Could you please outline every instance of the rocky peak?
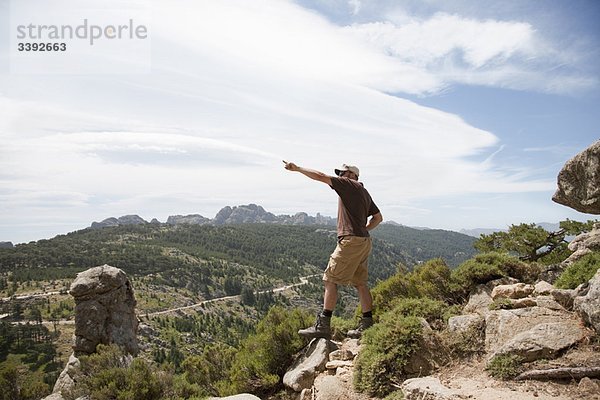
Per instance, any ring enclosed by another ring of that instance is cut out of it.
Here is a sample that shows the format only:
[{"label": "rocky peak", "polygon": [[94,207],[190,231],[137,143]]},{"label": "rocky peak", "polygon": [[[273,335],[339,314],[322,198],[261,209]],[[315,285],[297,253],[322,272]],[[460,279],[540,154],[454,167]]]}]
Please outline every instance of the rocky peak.
[{"label": "rocky peak", "polygon": [[[199,214],[192,214],[188,215],[181,215],[169,216],[166,223],[170,225],[188,224],[199,225],[203,225],[209,223],[210,219],[206,218]],[[155,221],[156,219],[152,220]]]},{"label": "rocky peak", "polygon": [[61,393],[73,387],[75,378],[80,365],[78,356],[95,353],[97,344],[116,344],[133,356],[139,352],[137,339],[138,321],[135,311],[136,302],[131,284],[125,273],[120,269],[108,265],[104,265],[89,269],[78,274],[70,288],[70,293],[75,299],[75,337],[72,354],[65,368],[60,375],[54,387],[53,394],[48,399],[62,399]]},{"label": "rocky peak", "polygon": [[145,224],[148,222],[137,215],[126,215],[118,218],[112,217],[106,219],[100,222],[94,222],[90,225],[92,229],[100,229],[106,227],[112,227],[124,225],[136,225]]},{"label": "rocky peak", "polygon": [[558,188],[552,198],[552,200],[560,204],[565,205],[580,212],[594,214],[600,214],[600,141],[598,141],[568,161],[559,173],[557,180]]}]

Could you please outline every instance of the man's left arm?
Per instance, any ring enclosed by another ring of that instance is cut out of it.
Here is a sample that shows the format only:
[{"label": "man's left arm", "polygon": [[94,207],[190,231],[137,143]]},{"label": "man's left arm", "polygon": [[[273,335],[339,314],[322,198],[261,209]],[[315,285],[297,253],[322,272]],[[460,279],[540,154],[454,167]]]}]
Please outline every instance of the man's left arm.
[{"label": "man's left arm", "polygon": [[381,212],[377,212],[379,213],[374,214],[369,220],[366,226],[366,230],[370,231],[377,227],[383,220],[383,218]]}]

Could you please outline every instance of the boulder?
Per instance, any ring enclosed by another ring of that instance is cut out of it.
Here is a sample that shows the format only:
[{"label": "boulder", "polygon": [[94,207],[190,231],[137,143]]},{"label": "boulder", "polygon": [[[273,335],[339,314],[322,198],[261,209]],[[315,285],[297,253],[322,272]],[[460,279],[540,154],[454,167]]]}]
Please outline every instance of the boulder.
[{"label": "boulder", "polygon": [[537,306],[533,307],[510,310],[502,310],[490,311],[486,318],[486,335],[485,339],[486,351],[491,357],[502,354],[511,353],[519,354],[529,361],[541,358],[548,358],[556,356],[562,350],[582,340],[587,334],[586,330],[581,326],[579,318],[565,311],[553,310]]},{"label": "boulder", "polygon": [[557,179],[558,190],[553,195],[552,200],[560,204],[565,205],[580,212],[592,214],[600,214],[600,141],[597,141],[585,150],[578,154],[567,162],[559,173]]},{"label": "boulder", "polygon": [[483,315],[487,314],[489,311],[489,306],[493,303],[492,294],[493,289],[500,285],[509,285],[519,282],[515,279],[510,277],[503,277],[505,278],[496,279],[486,283],[478,285],[471,293],[467,304],[462,311],[465,313],[477,313]]},{"label": "boulder", "polygon": [[135,312],[136,301],[130,281],[122,270],[108,265],[104,265],[89,269],[78,274],[71,286],[70,293],[75,299],[75,342],[74,349],[75,355],[94,353],[98,344],[117,344],[130,354],[134,355],[138,353],[137,333],[138,321]]},{"label": "boulder", "polygon": [[334,343],[325,339],[313,339],[284,375],[283,380],[283,384],[287,387],[297,392],[301,392],[303,389],[307,389],[311,387],[318,373],[325,370],[325,366],[329,358],[329,353],[337,347]]},{"label": "boulder", "polygon": [[511,308],[514,309],[520,308],[533,307],[538,305],[537,300],[533,298],[527,297],[528,298],[510,299]]},{"label": "boulder", "polygon": [[493,302],[491,295],[492,290],[485,285],[478,285],[471,294],[468,301],[467,305],[464,307],[463,312],[468,314],[471,313],[475,313],[485,315],[489,311],[489,307]]},{"label": "boulder", "polygon": [[447,350],[438,334],[432,330],[430,326],[424,318],[420,318],[422,329],[422,335],[419,340],[418,345],[418,351],[413,351],[406,364],[403,368],[403,372],[409,377],[413,377],[427,375],[448,361],[449,356]]},{"label": "boulder", "polygon": [[351,351],[347,349],[341,349],[333,351],[329,355],[329,360],[332,361],[350,361],[354,359],[355,358],[355,354]]},{"label": "boulder", "polygon": [[464,332],[468,331],[472,329],[481,329],[485,323],[484,319],[481,315],[477,314],[469,314],[465,315],[454,316],[448,319],[448,332]]},{"label": "boulder", "polygon": [[549,296],[538,296],[535,300],[535,301],[539,307],[541,307],[554,310],[565,310],[566,308],[564,307],[553,298],[555,297]]},{"label": "boulder", "polygon": [[352,373],[348,372],[344,369],[345,373],[342,375],[328,375],[322,374],[317,377],[314,382],[314,396],[310,399],[319,400],[370,400],[370,397],[364,394],[355,392],[352,385]]},{"label": "boulder", "polygon": [[533,295],[538,296],[543,295],[547,295],[551,293],[551,291],[555,289],[553,285],[547,282],[542,280],[543,281],[540,281],[534,285],[534,289]]},{"label": "boulder", "polygon": [[568,249],[574,252],[565,260],[561,263],[561,267],[564,268],[572,264],[587,254],[596,251],[596,252],[600,251],[600,223],[596,223],[591,231],[582,233],[574,238],[569,244]]},{"label": "boulder", "polygon": [[75,299],[75,343],[73,347],[73,352],[55,384],[53,391],[56,399],[60,399],[63,391],[68,391],[75,383],[77,372],[80,368],[79,355],[86,355],[95,352],[97,344],[117,344],[131,355],[135,355],[138,351],[137,334],[138,321],[134,311],[136,303],[130,281],[122,270],[106,265],[89,269],[78,274],[71,286],[70,293]]},{"label": "boulder", "polygon": [[453,391],[442,384],[438,378],[429,376],[427,377],[409,379],[404,381],[401,386],[401,389],[404,395],[404,400],[421,400],[425,399],[430,400],[454,400],[460,398],[455,395]]},{"label": "boulder", "polygon": [[493,290],[491,294],[492,299],[495,300],[500,298],[515,299],[519,299],[524,298],[532,294],[535,289],[534,286],[523,283],[515,283],[517,284],[506,285],[502,285],[496,286]]},{"label": "boulder", "polygon": [[515,354],[521,356],[525,362],[529,362],[541,359],[549,359],[556,358],[560,352],[582,341],[586,336],[586,331],[571,321],[560,321],[562,322],[545,323],[541,323],[526,331],[518,334],[506,342],[491,355],[490,358],[498,355],[507,354]]},{"label": "boulder", "polygon": [[589,282],[589,287],[587,293],[583,296],[576,297],[574,300],[574,310],[579,312],[585,322],[592,327],[593,327],[596,332],[600,333],[600,268]]}]

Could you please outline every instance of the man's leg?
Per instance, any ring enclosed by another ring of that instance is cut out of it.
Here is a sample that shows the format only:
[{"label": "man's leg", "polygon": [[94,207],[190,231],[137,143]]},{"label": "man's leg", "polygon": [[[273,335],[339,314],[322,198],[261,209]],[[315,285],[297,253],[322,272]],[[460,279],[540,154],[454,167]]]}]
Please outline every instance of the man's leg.
[{"label": "man's leg", "polygon": [[364,313],[372,311],[372,297],[369,289],[367,284],[362,284],[356,286],[358,292],[359,300],[360,298],[361,309],[362,313]]},{"label": "man's leg", "polygon": [[333,310],[334,310],[337,300],[337,284],[328,281],[324,281],[324,294],[323,311],[317,315],[315,326],[304,329],[298,331],[299,335],[309,339],[320,338],[331,339],[331,331],[330,324]]},{"label": "man's leg", "polygon": [[324,283],[324,310],[334,311],[337,300],[337,284],[327,281],[323,281]]}]

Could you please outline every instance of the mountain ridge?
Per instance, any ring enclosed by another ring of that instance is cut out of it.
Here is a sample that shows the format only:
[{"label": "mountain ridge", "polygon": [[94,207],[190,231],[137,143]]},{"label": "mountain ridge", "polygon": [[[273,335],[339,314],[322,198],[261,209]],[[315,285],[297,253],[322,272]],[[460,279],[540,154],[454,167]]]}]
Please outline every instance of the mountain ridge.
[{"label": "mountain ridge", "polygon": [[[262,206],[251,203],[246,205],[232,206],[224,206],[212,219],[205,217],[200,214],[176,215],[172,215],[167,218],[165,224],[172,225],[189,224],[194,225],[221,225],[247,223],[270,223],[288,225],[336,225],[336,219],[328,216],[322,216],[319,212],[315,216],[311,216],[304,212],[299,212],[293,215],[276,215],[265,210]],[[149,222],[138,216],[133,214],[119,217],[110,217],[105,219],[100,222],[93,221],[90,228],[95,229],[100,229],[106,227],[110,227],[128,225],[137,225],[150,223],[159,224],[161,223],[158,219],[154,218]]]}]

